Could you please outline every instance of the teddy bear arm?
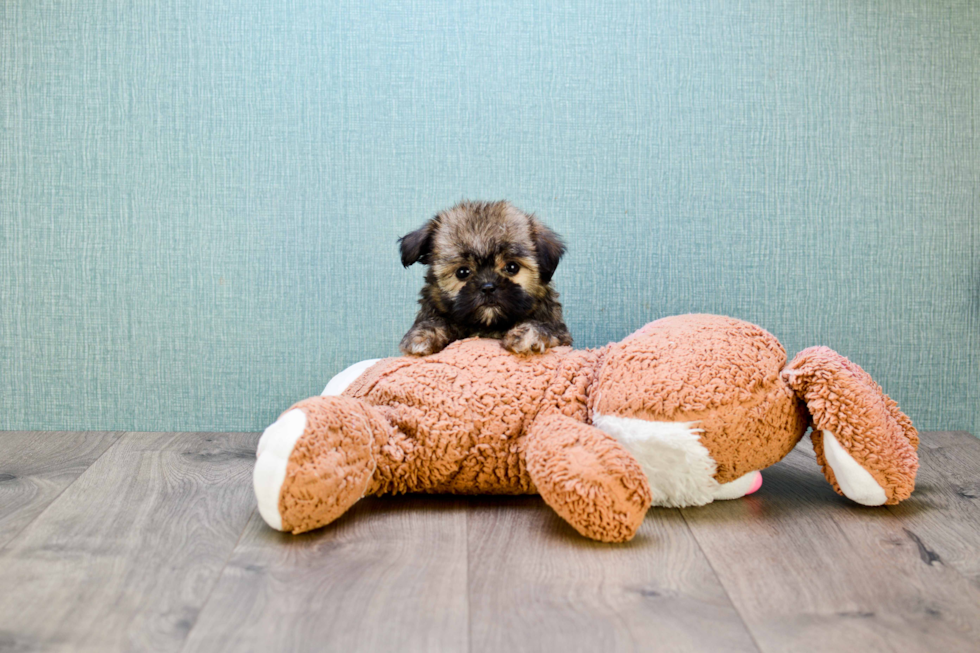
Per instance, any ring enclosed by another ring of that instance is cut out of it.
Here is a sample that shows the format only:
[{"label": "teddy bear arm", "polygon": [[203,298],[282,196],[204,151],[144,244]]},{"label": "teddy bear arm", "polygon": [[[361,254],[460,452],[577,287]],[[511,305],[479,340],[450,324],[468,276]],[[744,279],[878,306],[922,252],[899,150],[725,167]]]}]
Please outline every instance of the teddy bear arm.
[{"label": "teddy bear arm", "polygon": [[382,448],[390,440],[393,429],[376,409],[360,399],[335,396],[318,396],[298,402],[265,431],[257,446],[253,485],[260,514],[269,525],[278,530],[299,533],[321,527],[337,519],[352,505],[371,490]]},{"label": "teddy bear arm", "polygon": [[645,474],[633,456],[616,440],[594,427],[560,414],[536,417],[527,433],[526,461],[528,473],[545,502],[579,532],[589,538],[609,542],[624,542],[633,538],[651,503],[651,493]]}]

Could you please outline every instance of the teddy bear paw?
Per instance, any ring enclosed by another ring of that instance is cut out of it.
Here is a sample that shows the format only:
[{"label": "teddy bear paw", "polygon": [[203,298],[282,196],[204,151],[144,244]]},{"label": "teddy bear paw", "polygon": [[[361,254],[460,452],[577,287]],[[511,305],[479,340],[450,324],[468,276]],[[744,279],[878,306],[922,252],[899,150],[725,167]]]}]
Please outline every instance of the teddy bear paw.
[{"label": "teddy bear paw", "polygon": [[877,506],[884,505],[888,499],[885,489],[880,486],[870,473],[855,460],[841,445],[830,430],[823,430],[823,450],[826,461],[832,470],[836,481],[842,493],[848,498],[857,503],[867,506]]},{"label": "teddy bear paw", "polygon": [[718,485],[714,492],[714,500],[727,500],[740,498],[756,492],[762,485],[762,475],[760,471],[752,471],[730,482]]},{"label": "teddy bear paw", "polygon": [[331,378],[321,394],[321,396],[341,396],[345,390],[368,369],[381,360],[376,358],[362,361],[349,366]]},{"label": "teddy bear paw", "polygon": [[287,464],[296,442],[306,429],[306,414],[301,410],[293,409],[280,416],[278,420],[265,430],[259,441],[256,453],[257,459],[253,474],[253,486],[260,515],[269,526],[280,531],[284,530],[279,509],[280,494],[286,476]]}]

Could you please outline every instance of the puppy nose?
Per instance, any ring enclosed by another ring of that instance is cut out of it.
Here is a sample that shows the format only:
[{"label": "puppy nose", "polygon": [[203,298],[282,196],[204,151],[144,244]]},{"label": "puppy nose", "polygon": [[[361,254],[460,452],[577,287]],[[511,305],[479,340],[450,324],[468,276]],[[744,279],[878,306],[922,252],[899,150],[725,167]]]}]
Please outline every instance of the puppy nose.
[{"label": "puppy nose", "polygon": [[486,282],[481,287],[481,291],[485,294],[492,294],[496,289],[496,285],[491,282]]}]

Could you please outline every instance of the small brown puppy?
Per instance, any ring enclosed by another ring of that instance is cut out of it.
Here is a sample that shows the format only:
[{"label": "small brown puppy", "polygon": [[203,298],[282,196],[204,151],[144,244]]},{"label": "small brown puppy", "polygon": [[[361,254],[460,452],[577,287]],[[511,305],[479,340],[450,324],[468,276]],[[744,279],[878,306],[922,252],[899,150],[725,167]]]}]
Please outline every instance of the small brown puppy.
[{"label": "small brown puppy", "polygon": [[406,267],[418,262],[429,266],[420,295],[420,309],[413,325],[399,344],[401,351],[409,355],[427,355],[440,351],[451,342],[470,336],[500,338],[505,348],[516,353],[542,353],[550,347],[572,344],[572,339],[564,322],[557,292],[549,284],[565,248],[559,236],[540,223],[534,216],[525,213],[505,201],[491,202],[464,201],[451,208],[440,212],[421,228],[399,239],[402,265]]}]

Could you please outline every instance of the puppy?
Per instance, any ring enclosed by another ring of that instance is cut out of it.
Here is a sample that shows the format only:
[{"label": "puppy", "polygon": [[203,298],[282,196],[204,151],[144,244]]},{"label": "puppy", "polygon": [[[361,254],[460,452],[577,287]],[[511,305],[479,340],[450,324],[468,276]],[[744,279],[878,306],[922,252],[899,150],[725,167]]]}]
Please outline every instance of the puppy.
[{"label": "puppy", "polygon": [[428,355],[439,351],[455,340],[472,336],[499,338],[506,349],[518,354],[542,353],[550,347],[572,344],[572,339],[564,322],[557,292],[549,284],[566,247],[560,237],[531,215],[525,213],[505,201],[491,202],[464,201],[451,208],[440,212],[421,228],[399,239],[402,265],[406,267],[418,262],[428,266],[419,301],[420,309],[413,325],[401,341],[400,350],[407,355]]}]

